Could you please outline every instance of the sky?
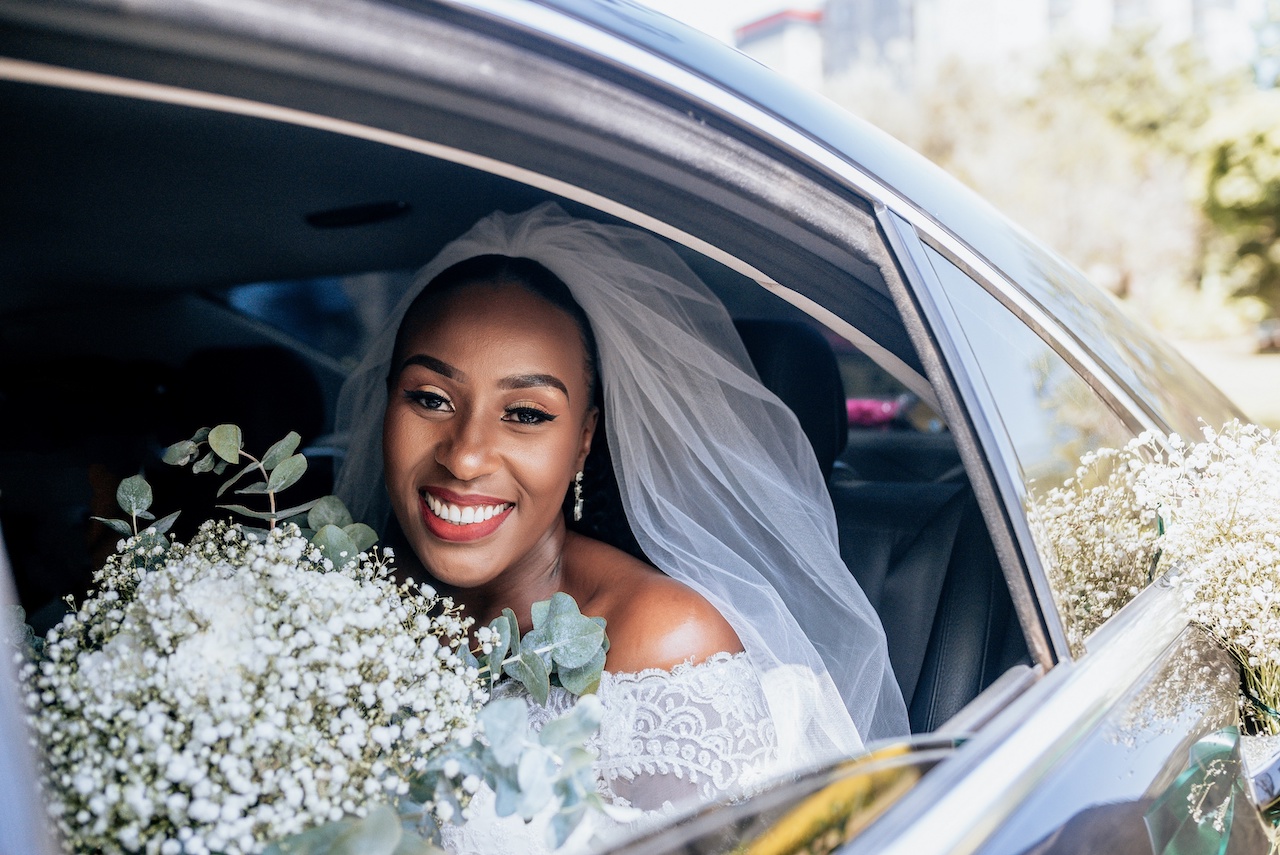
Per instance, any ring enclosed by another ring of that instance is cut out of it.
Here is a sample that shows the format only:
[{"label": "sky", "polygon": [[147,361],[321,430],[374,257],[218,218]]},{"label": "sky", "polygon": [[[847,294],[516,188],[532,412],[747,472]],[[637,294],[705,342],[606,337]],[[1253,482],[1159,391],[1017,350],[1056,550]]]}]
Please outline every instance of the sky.
[{"label": "sky", "polygon": [[733,30],[737,27],[785,8],[801,8],[820,5],[816,2],[801,0],[793,2],[781,2],[777,0],[637,0],[642,4],[690,25],[731,44]]}]

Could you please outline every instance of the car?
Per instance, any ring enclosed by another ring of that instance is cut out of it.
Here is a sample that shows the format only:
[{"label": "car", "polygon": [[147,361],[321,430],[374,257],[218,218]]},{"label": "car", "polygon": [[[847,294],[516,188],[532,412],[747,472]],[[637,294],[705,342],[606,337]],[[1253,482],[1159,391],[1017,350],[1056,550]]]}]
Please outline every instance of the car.
[{"label": "car", "polygon": [[[104,537],[87,519],[102,512],[103,485],[181,436],[179,418],[239,418],[266,437],[296,428],[319,460],[329,455],[336,393],[367,337],[407,285],[410,272],[482,215],[555,200],[574,214],[642,227],[670,243],[730,308],[765,380],[797,414],[827,475],[846,561],[881,615],[914,736],[784,781],[737,803],[710,806],[624,845],[623,852],[817,851],[917,853],[1138,852],[1157,847],[1157,811],[1196,768],[1188,752],[1235,719],[1239,676],[1233,661],[1187,618],[1176,590],[1158,578],[1082,637],[1073,632],[1050,570],[1056,557],[1029,517],[1037,496],[1071,476],[1082,454],[1151,430],[1191,436],[1240,412],[1183,359],[1048,249],[941,170],[881,132],[723,45],[627,0],[1,0],[0,99],[4,104],[0,371],[0,576],[34,623],[56,621],[62,597],[83,591]],[[11,679],[0,680],[0,852],[52,852]],[[1261,814],[1241,797],[1221,831],[1236,852],[1265,846]],[[1195,779],[1220,803],[1238,782],[1239,756],[1218,779]]]}]

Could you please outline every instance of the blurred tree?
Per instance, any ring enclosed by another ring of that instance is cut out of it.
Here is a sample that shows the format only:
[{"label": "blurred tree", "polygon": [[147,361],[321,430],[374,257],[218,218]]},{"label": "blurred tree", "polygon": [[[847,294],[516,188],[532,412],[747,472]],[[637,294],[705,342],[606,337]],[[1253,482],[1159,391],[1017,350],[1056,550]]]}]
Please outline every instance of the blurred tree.
[{"label": "blurred tree", "polygon": [[1244,319],[1213,294],[1199,292],[1209,226],[1203,213],[1195,174],[1200,135],[1209,118],[1251,88],[1248,73],[1218,74],[1188,45],[1163,46],[1152,31],[1121,32],[1103,46],[1061,42],[1020,75],[999,66],[946,62],[930,80],[916,80],[910,93],[895,86],[890,76],[872,67],[855,68],[828,86],[828,95],[925,154],[974,188],[1089,274],[1096,283],[1129,300],[1132,310],[1180,333],[1240,332]]},{"label": "blurred tree", "polygon": [[1209,274],[1217,275],[1234,295],[1259,297],[1274,314],[1280,314],[1280,91],[1259,91],[1220,115],[1206,127],[1202,140],[1202,162],[1204,181],[1204,213],[1216,228],[1209,244],[1206,263]]},{"label": "blurred tree", "polygon": [[1162,45],[1157,27],[1120,30],[1103,46],[1091,49],[1065,43],[1052,55],[1041,76],[1042,84],[1048,91],[1073,92],[1084,98],[1112,123],[1141,140],[1186,156],[1194,153],[1197,133],[1215,112],[1233,103],[1253,87],[1248,70],[1242,66],[1233,72],[1218,72],[1190,42]]}]

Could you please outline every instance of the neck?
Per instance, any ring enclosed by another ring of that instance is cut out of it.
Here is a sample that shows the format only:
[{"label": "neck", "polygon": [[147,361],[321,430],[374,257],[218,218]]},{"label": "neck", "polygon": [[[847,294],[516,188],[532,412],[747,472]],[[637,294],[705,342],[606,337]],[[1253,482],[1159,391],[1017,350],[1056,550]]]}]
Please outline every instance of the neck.
[{"label": "neck", "polygon": [[489,583],[475,588],[456,588],[431,580],[441,595],[451,597],[464,608],[464,614],[475,619],[474,628],[485,626],[502,614],[504,609],[511,609],[516,616],[522,635],[532,629],[532,604],[550,599],[553,594],[565,589],[564,568],[564,552],[568,533],[562,520],[517,564],[513,566]]}]

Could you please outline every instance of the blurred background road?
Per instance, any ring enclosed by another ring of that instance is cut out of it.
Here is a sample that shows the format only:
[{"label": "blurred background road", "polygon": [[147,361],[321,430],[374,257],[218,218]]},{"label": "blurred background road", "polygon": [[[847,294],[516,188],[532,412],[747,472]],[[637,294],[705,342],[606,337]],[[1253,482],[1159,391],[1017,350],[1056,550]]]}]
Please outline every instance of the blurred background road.
[{"label": "blurred background road", "polygon": [[1254,419],[1280,429],[1280,353],[1258,351],[1266,338],[1280,346],[1280,10],[1278,0],[639,0],[713,35],[883,128],[956,175],[1087,273],[1135,315],[1157,327]]}]

